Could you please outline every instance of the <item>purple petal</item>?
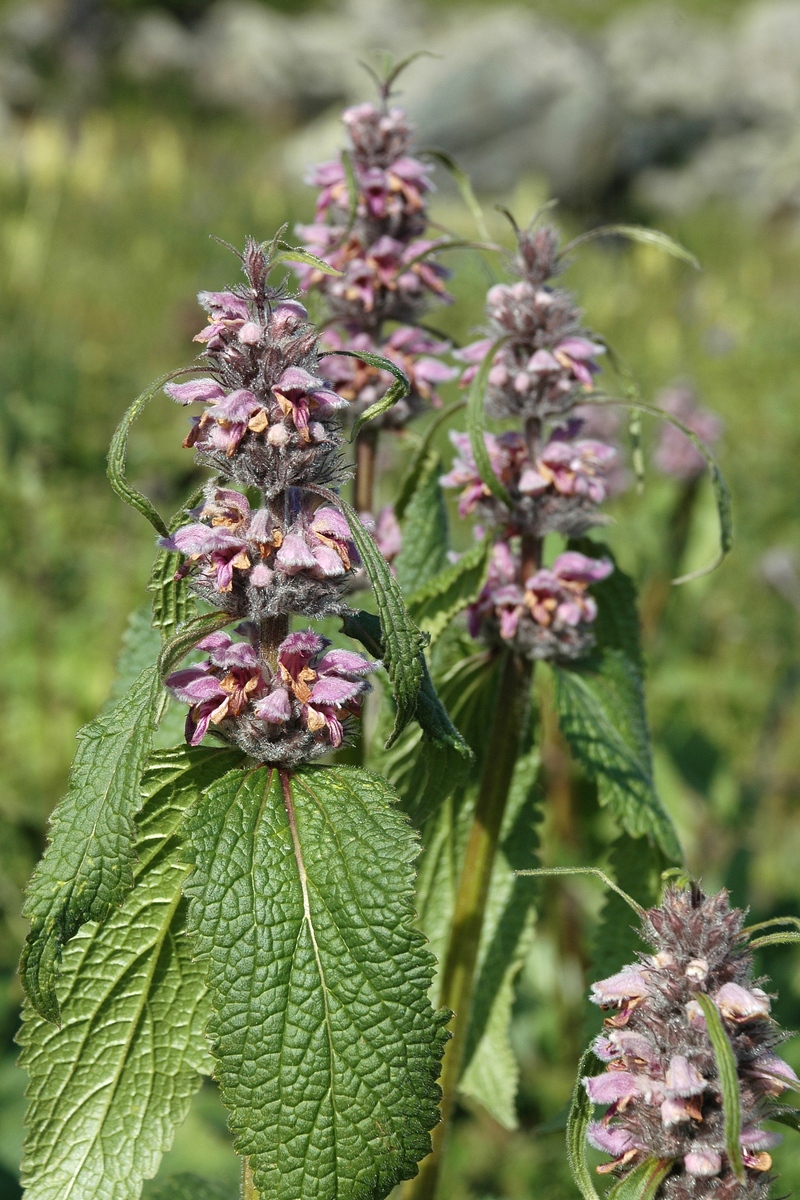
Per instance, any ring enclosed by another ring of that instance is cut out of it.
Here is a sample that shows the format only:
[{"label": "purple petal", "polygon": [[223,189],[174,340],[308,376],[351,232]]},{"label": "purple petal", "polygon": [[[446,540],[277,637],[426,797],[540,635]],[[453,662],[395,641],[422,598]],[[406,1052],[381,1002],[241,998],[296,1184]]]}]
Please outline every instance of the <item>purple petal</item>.
[{"label": "purple petal", "polygon": [[713,999],[723,1016],[731,1020],[740,1022],[769,1016],[770,1006],[768,997],[759,989],[751,991],[735,983],[727,983],[721,987]]},{"label": "purple petal", "polygon": [[342,649],[333,649],[324,655],[317,665],[316,669],[319,675],[324,675],[334,673],[342,675],[354,675],[360,677],[378,669],[380,663],[369,661],[358,653]]},{"label": "purple petal", "polygon": [[703,1178],[716,1176],[720,1173],[722,1165],[721,1155],[717,1152],[712,1150],[698,1150],[686,1154],[684,1158],[684,1165],[688,1174]]},{"label": "purple petal", "polygon": [[223,389],[215,380],[208,378],[201,378],[182,384],[169,383],[165,385],[164,392],[177,402],[186,405],[195,402],[207,402],[219,400],[224,397],[225,393]]},{"label": "purple petal", "polygon": [[281,546],[276,555],[276,567],[285,574],[295,574],[302,570],[310,570],[316,567],[317,562],[311,550],[302,537],[294,534],[287,534]]},{"label": "purple petal", "polygon": [[605,1126],[598,1122],[593,1122],[588,1125],[586,1132],[587,1141],[596,1148],[616,1158],[636,1147],[631,1135],[628,1130],[622,1127]]},{"label": "purple petal", "polygon": [[705,1089],[707,1082],[694,1065],[685,1057],[681,1055],[675,1055],[671,1059],[666,1072],[666,1093],[668,1097],[688,1097],[698,1095]]},{"label": "purple petal", "polygon": [[313,516],[311,527],[314,531],[336,539],[343,542],[349,541],[351,537],[350,529],[346,519],[340,511],[332,507],[325,506],[317,509]]},{"label": "purple petal", "polygon": [[590,1000],[594,1003],[603,1006],[619,1005],[624,1000],[646,997],[649,993],[647,982],[643,974],[634,967],[628,967],[612,976],[592,984]]},{"label": "purple petal", "polygon": [[333,675],[319,678],[312,687],[309,703],[316,706],[324,706],[339,707],[351,700],[365,689],[363,682],[347,680]]},{"label": "purple petal", "polygon": [[603,1104],[610,1104],[639,1094],[639,1085],[636,1076],[626,1071],[608,1071],[598,1076],[585,1077],[582,1081],[590,1100],[594,1103]]},{"label": "purple petal", "polygon": [[607,558],[596,559],[590,558],[576,551],[567,551],[558,556],[552,566],[553,573],[561,579],[584,583],[598,582],[608,577],[613,571],[613,565]]},{"label": "purple petal", "polygon": [[342,560],[336,550],[326,544],[319,544],[312,547],[312,554],[315,560],[317,572],[324,578],[337,578],[345,575],[346,571]]},{"label": "purple petal", "polygon": [[260,719],[273,724],[281,724],[289,720],[292,714],[290,699],[287,691],[283,688],[278,688],[257,702],[254,707],[254,713]]},{"label": "purple petal", "polygon": [[237,389],[208,411],[214,418],[233,423],[242,423],[246,424],[256,411],[264,406],[252,392],[246,389]]}]

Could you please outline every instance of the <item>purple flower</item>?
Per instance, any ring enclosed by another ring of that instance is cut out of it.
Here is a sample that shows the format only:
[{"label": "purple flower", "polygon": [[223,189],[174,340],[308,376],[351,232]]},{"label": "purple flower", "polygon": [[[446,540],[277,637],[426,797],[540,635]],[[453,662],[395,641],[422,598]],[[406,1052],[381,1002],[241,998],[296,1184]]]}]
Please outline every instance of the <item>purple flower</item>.
[{"label": "purple flower", "polygon": [[[463,518],[473,511],[479,502],[490,497],[491,493],[479,474],[472,450],[469,433],[450,432],[450,440],[458,452],[450,472],[440,478],[441,486],[448,488],[463,488],[458,507],[459,515]],[[497,436],[487,432],[483,435],[492,471],[508,489],[518,490],[520,477],[529,469],[529,460],[524,439],[519,433],[510,432]]]},{"label": "purple flower", "polygon": [[311,414],[324,418],[347,406],[347,402],[328,387],[323,379],[317,377],[300,367],[288,367],[271,389],[284,415],[290,417],[296,429],[306,440],[310,440],[308,427]]},{"label": "purple flower", "polygon": [[210,651],[208,658],[196,666],[174,672],[166,679],[166,685],[176,698],[191,705],[186,722],[186,740],[192,745],[198,745],[204,738],[210,724],[219,725],[225,720],[239,717],[257,696],[264,691],[267,685],[252,647],[245,643],[234,643],[227,634],[217,633],[198,643],[197,649]]},{"label": "purple flower", "polygon": [[770,1009],[769,999],[763,991],[757,988],[750,990],[732,981],[723,985],[714,997],[715,1004],[726,1019],[738,1023],[747,1022],[756,1019],[769,1017]]},{"label": "purple flower", "polygon": [[614,448],[598,441],[588,440],[567,441],[562,435],[564,431],[558,430],[553,434],[533,467],[523,472],[519,482],[519,490],[524,494],[539,495],[551,488],[563,496],[584,496],[598,505],[604,502],[608,494],[606,472],[618,455]]},{"label": "purple flower", "polygon": [[195,336],[194,341],[206,343],[208,350],[217,350],[223,348],[225,335],[238,331],[250,317],[248,306],[246,301],[230,292],[203,292],[198,293],[198,301],[209,315],[209,324]]},{"label": "purple flower", "polygon": [[165,393],[177,402],[185,405],[196,402],[213,402],[221,399],[226,395],[223,389],[215,380],[208,378],[201,378],[182,384],[167,383],[164,388]]}]

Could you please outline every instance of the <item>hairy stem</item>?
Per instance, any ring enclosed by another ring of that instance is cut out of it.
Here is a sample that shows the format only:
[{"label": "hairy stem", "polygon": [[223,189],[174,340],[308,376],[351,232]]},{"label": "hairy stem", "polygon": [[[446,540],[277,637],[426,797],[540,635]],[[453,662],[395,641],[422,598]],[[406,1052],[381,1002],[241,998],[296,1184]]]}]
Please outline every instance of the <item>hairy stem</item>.
[{"label": "hairy stem", "polygon": [[356,441],[354,493],[354,506],[358,513],[368,512],[373,514],[374,496],[375,466],[378,442],[378,431],[373,428],[366,428],[360,433]]},{"label": "hairy stem", "polygon": [[452,1037],[446,1046],[440,1083],[442,1087],[441,1121],[432,1134],[433,1151],[421,1164],[419,1176],[409,1185],[408,1200],[434,1200],[441,1173],[446,1141],[453,1115],[468,1029],[478,953],[493,866],[529,700],[532,669],[531,663],[506,651],[475,811],[457,893],[449,943],[443,969],[440,1003],[455,1013],[449,1024]]},{"label": "hairy stem", "polygon": [[249,1156],[244,1156],[242,1162],[242,1177],[241,1192],[242,1200],[259,1200],[259,1193],[255,1186],[254,1179]]},{"label": "hairy stem", "polygon": [[287,637],[289,628],[289,616],[266,617],[259,622],[259,650],[261,659],[274,671],[277,666],[277,651],[282,641]]}]

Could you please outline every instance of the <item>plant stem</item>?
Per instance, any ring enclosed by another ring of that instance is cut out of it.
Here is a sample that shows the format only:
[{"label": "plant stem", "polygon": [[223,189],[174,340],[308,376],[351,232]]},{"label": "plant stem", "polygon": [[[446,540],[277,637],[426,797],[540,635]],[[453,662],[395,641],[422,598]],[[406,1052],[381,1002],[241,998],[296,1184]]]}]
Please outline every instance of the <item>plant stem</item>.
[{"label": "plant stem", "polygon": [[249,1155],[242,1158],[242,1177],[241,1192],[242,1200],[259,1200],[259,1193],[255,1186]]},{"label": "plant stem", "polygon": [[419,1176],[408,1185],[408,1200],[434,1200],[441,1173],[446,1141],[453,1115],[466,1042],[480,940],[496,851],[529,701],[532,663],[506,651],[473,821],[457,892],[449,943],[443,967],[440,1003],[455,1013],[449,1024],[452,1036],[445,1049],[441,1078],[442,1094],[441,1121],[432,1134],[433,1151],[421,1164]]},{"label": "plant stem", "polygon": [[375,469],[378,439],[378,431],[373,428],[366,428],[360,433],[356,441],[354,495],[354,506],[358,513],[368,512],[373,514]]}]

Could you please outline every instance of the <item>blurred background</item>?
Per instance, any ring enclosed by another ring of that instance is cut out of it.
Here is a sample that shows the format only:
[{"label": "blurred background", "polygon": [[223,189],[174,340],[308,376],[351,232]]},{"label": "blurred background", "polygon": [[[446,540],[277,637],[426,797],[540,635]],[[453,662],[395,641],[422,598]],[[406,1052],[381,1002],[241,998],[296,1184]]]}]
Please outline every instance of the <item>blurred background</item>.
[{"label": "blurred background", "polygon": [[[0,493],[5,519],[0,526],[0,714],[0,1198],[15,1197],[25,1081],[13,1065],[20,990],[15,968],[22,936],[21,889],[44,843],[47,815],[64,789],[77,730],[107,698],[128,613],[143,604],[153,541],[148,525],[113,496],[104,476],[107,441],[125,406],[154,376],[190,361],[199,316],[193,295],[237,280],[237,263],[211,234],[237,245],[313,214],[313,191],[302,183],[306,164],[332,155],[341,142],[340,107],[372,96],[372,83],[357,61],[428,50],[402,77],[399,96],[419,126],[419,144],[448,151],[472,174],[495,236],[509,241],[495,204],[507,205],[523,223],[549,197],[559,198],[555,217],[570,235],[609,219],[655,224],[681,240],[702,262],[701,273],[645,247],[595,242],[583,250],[568,273],[592,327],[612,343],[638,378],[645,400],[706,407],[721,419],[708,425],[733,492],[737,546],[717,573],[673,590],[668,577],[713,558],[717,535],[709,482],[659,448],[657,430],[644,426],[646,477],[643,495],[622,475],[609,535],[621,562],[641,584],[659,784],[696,871],[711,889],[724,885],[759,918],[800,911],[800,487],[800,341],[800,0],[697,0],[653,5],[634,0],[537,0],[515,5],[454,0],[273,0],[175,0],[158,7],[135,0],[0,0]],[[540,935],[521,978],[514,1033],[522,1067],[519,1131],[504,1130],[479,1112],[463,1114],[454,1143],[447,1195],[460,1197],[572,1196],[563,1161],[563,1112],[580,1050],[593,928],[602,897],[594,885],[560,884],[545,891]],[[196,481],[190,454],[180,449],[184,416],[166,401],[152,404],[131,440],[131,474],[164,511],[173,511]],[[238,1173],[213,1085],[204,1088],[161,1171],[199,1170],[233,1183]],[[597,862],[610,836],[572,786],[541,826],[546,862]],[[480,322],[483,295],[499,266],[466,251],[457,262],[456,304],[434,322],[460,341]],[[762,964],[782,993],[776,1012],[786,1026],[800,1026],[800,958],[788,948],[771,948]],[[470,237],[472,222],[447,178],[440,178],[433,216]],[[792,1143],[775,1155],[783,1194],[800,1181]],[[548,766],[554,791],[563,768],[554,736]],[[786,1054],[800,1070],[800,1044]]]}]

